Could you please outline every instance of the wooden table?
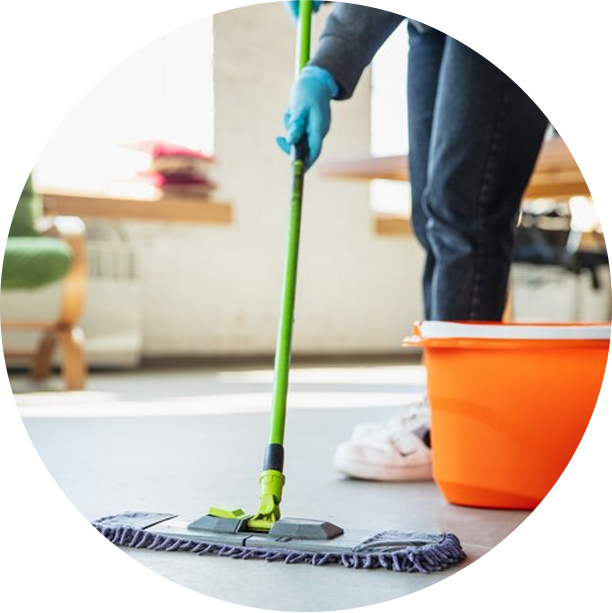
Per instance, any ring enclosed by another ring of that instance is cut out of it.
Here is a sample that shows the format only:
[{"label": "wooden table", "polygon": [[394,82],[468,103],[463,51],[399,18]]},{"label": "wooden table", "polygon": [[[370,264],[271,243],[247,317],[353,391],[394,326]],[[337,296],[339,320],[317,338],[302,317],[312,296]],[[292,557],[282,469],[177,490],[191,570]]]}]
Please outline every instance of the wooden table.
[{"label": "wooden table", "polygon": [[231,224],[233,217],[231,204],[211,201],[202,198],[192,197],[163,195],[156,193],[144,196],[120,195],[91,192],[82,192],[58,191],[43,188],[41,190],[45,214],[52,216],[74,216],[86,218],[123,219],[127,220],[207,224]]},{"label": "wooden table", "polygon": [[[533,174],[525,194],[525,199],[546,198],[566,198],[574,196],[589,196],[590,192],[582,174],[572,155],[562,139],[557,138],[544,143]],[[381,179],[401,181],[409,181],[409,173],[405,155],[378,157],[372,156],[352,159],[334,160],[321,164],[319,174],[329,178],[351,180],[368,180]],[[375,218],[376,231],[385,234],[405,234],[410,232],[410,223],[406,217],[395,215],[380,215]]]}]

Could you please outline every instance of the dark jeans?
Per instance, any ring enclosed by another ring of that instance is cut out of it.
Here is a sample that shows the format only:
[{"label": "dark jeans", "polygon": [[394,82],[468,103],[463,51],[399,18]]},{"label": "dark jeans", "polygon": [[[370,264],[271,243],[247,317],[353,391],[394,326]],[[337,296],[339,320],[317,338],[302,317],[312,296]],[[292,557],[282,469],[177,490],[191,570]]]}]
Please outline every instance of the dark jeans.
[{"label": "dark jeans", "polygon": [[514,241],[514,232],[522,195],[533,169],[547,124],[546,117],[526,94],[509,78],[484,58],[461,43],[434,29],[419,30],[409,21],[410,46],[408,88],[410,166],[412,197],[412,218],[416,236],[427,252],[423,282],[426,319],[438,320],[500,320],[506,303],[507,285]]}]

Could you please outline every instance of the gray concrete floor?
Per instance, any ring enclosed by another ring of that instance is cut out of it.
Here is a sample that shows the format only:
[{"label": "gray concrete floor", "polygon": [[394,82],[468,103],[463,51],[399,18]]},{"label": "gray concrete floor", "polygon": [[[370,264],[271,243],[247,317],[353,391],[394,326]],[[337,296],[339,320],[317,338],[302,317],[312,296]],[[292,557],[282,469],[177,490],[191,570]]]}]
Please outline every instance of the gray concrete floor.
[{"label": "gray concrete floor", "polygon": [[[13,390],[28,433],[47,469],[77,509],[89,519],[126,510],[176,512],[186,515],[204,514],[210,503],[254,509],[258,495],[257,479],[268,428],[268,410],[272,373],[268,370],[194,370],[93,374],[87,392],[67,394],[59,391],[59,382],[53,381],[44,388],[34,388],[24,376],[11,376]],[[294,369],[286,442],[287,453],[284,513],[288,516],[324,518],[347,528],[452,531],[459,536],[469,557],[463,564],[444,572],[425,575],[281,564],[125,549],[125,553],[162,576],[195,591],[233,603],[267,609],[291,611],[323,611],[353,608],[392,600],[431,585],[460,570],[500,542],[524,520],[527,513],[471,509],[447,504],[433,483],[381,484],[348,480],[333,472],[331,461],[336,444],[346,438],[356,423],[387,418],[398,413],[408,400],[423,391],[424,373],[419,366],[372,365],[366,366]]]}]

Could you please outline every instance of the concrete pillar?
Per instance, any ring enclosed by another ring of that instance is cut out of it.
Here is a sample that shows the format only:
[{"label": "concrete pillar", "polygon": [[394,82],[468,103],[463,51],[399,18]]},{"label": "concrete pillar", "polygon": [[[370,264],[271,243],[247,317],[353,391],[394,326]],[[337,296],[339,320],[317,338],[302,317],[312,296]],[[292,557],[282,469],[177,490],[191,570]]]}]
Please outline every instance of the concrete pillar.
[{"label": "concrete pillar", "polygon": [[[278,151],[273,138],[281,132],[281,116],[286,105],[293,76],[294,54],[294,32],[280,3],[269,3],[226,12],[214,16],[215,151],[220,160],[215,172],[221,186],[220,197],[235,203],[236,226],[215,243],[215,293],[205,300],[212,310],[209,326],[203,312],[200,332],[204,345],[211,334],[232,341],[236,350],[269,351],[273,347],[282,277],[290,173],[287,158]],[[394,351],[414,320],[421,316],[419,280],[422,257],[412,239],[380,237],[374,235],[367,183],[334,182],[317,177],[316,167],[308,174],[305,192],[294,348],[300,352]],[[369,152],[370,75],[366,72],[352,101],[333,103],[333,122],[322,159],[363,154]]]}]

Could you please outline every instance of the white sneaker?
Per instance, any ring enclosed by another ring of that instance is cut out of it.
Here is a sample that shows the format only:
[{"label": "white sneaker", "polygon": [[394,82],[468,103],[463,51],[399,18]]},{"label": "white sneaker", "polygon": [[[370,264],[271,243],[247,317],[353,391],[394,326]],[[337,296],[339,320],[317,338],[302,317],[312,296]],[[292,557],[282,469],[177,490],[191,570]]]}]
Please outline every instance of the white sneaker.
[{"label": "white sneaker", "polygon": [[339,445],[334,456],[334,467],[339,471],[353,478],[381,481],[411,481],[428,480],[432,478],[431,459],[431,449],[423,442],[424,434],[428,431],[430,422],[428,402],[424,401],[412,403],[407,412],[398,417],[379,424],[371,423],[361,424],[356,427],[350,440]]}]

